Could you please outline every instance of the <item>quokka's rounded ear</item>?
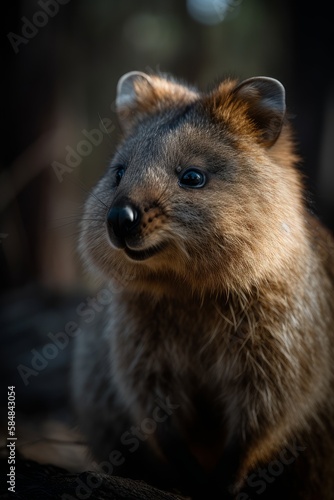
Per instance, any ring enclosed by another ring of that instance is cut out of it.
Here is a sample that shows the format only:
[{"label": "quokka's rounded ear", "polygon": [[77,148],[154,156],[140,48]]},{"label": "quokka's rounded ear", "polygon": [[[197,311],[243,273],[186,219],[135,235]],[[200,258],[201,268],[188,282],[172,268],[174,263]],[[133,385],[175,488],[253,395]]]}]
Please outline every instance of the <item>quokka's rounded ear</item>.
[{"label": "quokka's rounded ear", "polygon": [[194,90],[166,75],[148,75],[142,72],[137,71],[133,71],[122,76],[117,85],[116,110],[118,114],[121,126],[126,133],[143,117],[154,113],[158,111],[164,111],[169,108],[185,106],[198,98],[198,93]]},{"label": "quokka's rounded ear", "polygon": [[119,80],[117,85],[116,104],[116,110],[118,114],[121,126],[125,130],[129,129],[135,119],[137,113],[143,105],[143,98],[149,93],[153,94],[153,86],[149,75],[139,71],[132,71],[123,75]]},{"label": "quokka's rounded ear", "polygon": [[234,90],[234,95],[248,104],[247,113],[260,132],[260,141],[267,147],[272,146],[279,137],[283,123],[286,109],[285,98],[285,90],[282,84],[276,79],[268,77],[254,77],[241,82]]}]

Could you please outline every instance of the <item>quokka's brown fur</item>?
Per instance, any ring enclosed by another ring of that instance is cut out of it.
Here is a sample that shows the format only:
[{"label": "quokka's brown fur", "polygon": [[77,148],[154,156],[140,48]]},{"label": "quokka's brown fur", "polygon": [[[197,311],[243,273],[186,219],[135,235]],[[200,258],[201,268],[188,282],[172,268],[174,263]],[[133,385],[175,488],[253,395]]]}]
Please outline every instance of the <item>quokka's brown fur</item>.
[{"label": "quokka's brown fur", "polygon": [[[82,427],[91,440],[94,455],[105,459],[113,448],[125,449],[123,432],[151,416],[158,398],[168,398],[176,407],[165,422],[142,440],[141,446],[151,450],[156,463],[176,465],[185,490],[200,498],[229,498],[246,499],[259,492],[259,480],[271,499],[279,492],[279,498],[334,499],[334,393],[334,243],[328,231],[307,211],[290,128],[285,112],[284,88],[277,80],[261,77],[240,82],[225,80],[206,94],[164,76],[133,72],[120,79],[116,104],[125,136],[110,166],[88,199],[82,224],[81,251],[87,266],[107,284],[121,281],[110,304],[98,318],[99,324],[78,336],[73,380],[75,401],[80,410]],[[295,446],[280,472],[265,479],[259,470],[271,471],[290,446]],[[136,452],[126,457],[127,464],[143,456]],[[188,176],[203,181],[203,185],[189,185]]]}]

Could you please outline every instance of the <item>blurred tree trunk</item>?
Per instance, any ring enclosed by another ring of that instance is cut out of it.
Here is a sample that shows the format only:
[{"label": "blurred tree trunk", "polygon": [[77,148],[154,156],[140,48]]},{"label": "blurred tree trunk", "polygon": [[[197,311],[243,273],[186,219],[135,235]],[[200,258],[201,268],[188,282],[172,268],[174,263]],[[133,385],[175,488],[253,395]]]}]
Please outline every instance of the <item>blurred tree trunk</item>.
[{"label": "blurred tree trunk", "polygon": [[5,89],[2,107],[1,136],[3,140],[1,183],[1,218],[0,231],[2,235],[0,254],[1,289],[21,286],[30,281],[43,279],[47,270],[45,264],[48,260],[50,247],[57,251],[56,242],[51,243],[52,235],[50,229],[54,184],[54,174],[50,166],[55,154],[54,138],[59,104],[57,94],[61,67],[57,51],[58,34],[67,30],[72,18],[73,5],[60,6],[56,15],[47,17],[47,24],[38,28],[37,33],[29,39],[25,37],[27,43],[19,43],[15,48],[8,37],[9,32],[22,37],[23,15],[31,22],[37,12],[42,10],[37,2],[14,0],[6,4],[6,15],[2,17],[4,48],[3,62],[5,78]]},{"label": "blurred tree trunk", "polygon": [[1,136],[3,140],[2,157],[2,188],[11,199],[10,203],[3,208],[1,232],[5,229],[8,234],[2,245],[1,268],[2,280],[1,287],[22,285],[38,274],[39,268],[39,251],[45,229],[50,183],[50,170],[44,168],[21,189],[18,186],[18,179],[13,178],[12,166],[19,155],[24,153],[40,136],[50,128],[54,112],[54,87],[57,68],[55,62],[54,49],[49,42],[51,26],[41,28],[39,33],[27,43],[18,45],[16,54],[7,36],[10,31],[21,36],[22,23],[21,18],[24,14],[29,16],[29,3],[15,0],[6,4],[7,14],[2,17],[5,46],[4,62],[6,79],[4,96],[8,96],[2,102],[3,109],[1,125]]}]

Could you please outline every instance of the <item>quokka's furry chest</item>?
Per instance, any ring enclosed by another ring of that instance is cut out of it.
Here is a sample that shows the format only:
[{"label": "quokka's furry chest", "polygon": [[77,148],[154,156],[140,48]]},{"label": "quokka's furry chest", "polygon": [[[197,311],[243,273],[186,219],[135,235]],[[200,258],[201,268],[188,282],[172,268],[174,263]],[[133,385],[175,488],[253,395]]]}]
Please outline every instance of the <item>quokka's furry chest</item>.
[{"label": "quokka's furry chest", "polygon": [[[331,378],[328,359],[330,349],[311,335],[311,326],[298,315],[298,305],[295,312],[285,300],[272,306],[272,315],[255,294],[251,300],[231,297],[207,300],[172,300],[164,299],[153,301],[143,295],[126,293],[118,295],[113,305],[112,322],[107,329],[111,334],[109,341],[113,383],[133,422],[139,427],[153,415],[158,400],[167,401],[171,404],[167,420],[157,425],[156,432],[149,436],[149,441],[158,458],[164,451],[164,436],[168,428],[181,440],[187,451],[205,471],[213,471],[232,443],[237,442],[239,451],[238,480],[250,473],[253,467],[278,453],[294,436],[306,430],[317,409],[324,404],[323,396]],[[327,365],[322,374],[318,369],[319,362]]]},{"label": "quokka's furry chest", "polygon": [[[180,408],[172,419],[185,426],[202,411],[201,404],[206,406],[205,411],[228,427],[228,431],[246,435],[257,434],[261,425],[282,422],[291,410],[290,405],[292,400],[298,405],[298,388],[303,389],[303,398],[307,400],[306,391],[312,394],[320,382],[311,368],[304,367],[304,356],[309,355],[316,362],[319,356],[325,355],[326,346],[308,339],[307,324],[298,319],[297,314],[287,310],[285,316],[268,318],[260,303],[254,298],[252,303],[241,304],[233,300],[189,301],[163,299],[152,303],[147,298],[136,295],[131,299],[126,295],[118,297],[117,313],[113,320],[111,343],[112,363],[115,382],[136,421],[146,417],[152,410],[156,396],[170,396]],[[300,400],[300,409],[307,405]],[[292,325],[294,329],[292,340],[291,331]]]},{"label": "quokka's furry chest", "polygon": [[[114,320],[113,334],[110,342],[114,380],[116,386],[134,421],[139,424],[152,414],[157,403],[157,399],[170,401],[172,407],[168,421],[160,425],[160,429],[151,439],[159,444],[159,434],[164,434],[165,425],[174,429],[199,461],[205,456],[204,468],[218,459],[223,450],[227,434],[232,434],[239,425],[242,417],[241,411],[237,416],[235,409],[243,398],[242,380],[238,389],[235,383],[237,376],[243,376],[240,364],[234,359],[233,364],[230,351],[234,349],[238,339],[231,337],[232,321],[217,310],[215,303],[203,303],[199,300],[185,303],[178,300],[165,300],[152,302],[137,295],[134,300],[118,297],[119,305],[115,304],[118,316]],[[202,450],[211,448],[211,452],[207,454]]]}]

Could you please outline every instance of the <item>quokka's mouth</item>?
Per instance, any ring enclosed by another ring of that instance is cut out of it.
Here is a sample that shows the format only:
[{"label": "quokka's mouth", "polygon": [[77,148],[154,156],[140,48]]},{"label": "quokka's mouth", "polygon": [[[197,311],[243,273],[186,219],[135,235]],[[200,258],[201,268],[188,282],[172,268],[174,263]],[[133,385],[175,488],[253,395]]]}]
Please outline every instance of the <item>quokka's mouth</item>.
[{"label": "quokka's mouth", "polygon": [[162,242],[162,243],[155,245],[143,250],[135,250],[130,248],[126,246],[124,250],[126,254],[130,259],[138,261],[142,261],[154,256],[155,255],[163,250],[166,246],[166,242]]}]

